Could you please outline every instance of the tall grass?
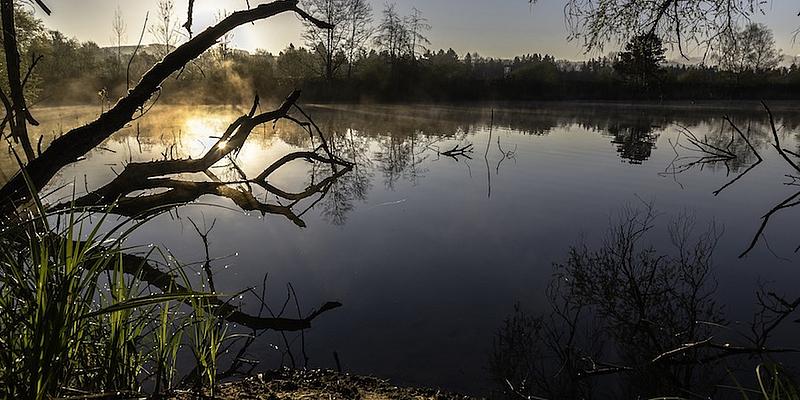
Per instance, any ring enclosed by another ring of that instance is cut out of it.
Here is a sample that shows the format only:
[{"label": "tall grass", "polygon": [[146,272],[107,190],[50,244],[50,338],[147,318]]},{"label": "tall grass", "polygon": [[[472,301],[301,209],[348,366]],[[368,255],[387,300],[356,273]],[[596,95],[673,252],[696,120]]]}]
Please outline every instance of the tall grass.
[{"label": "tall grass", "polygon": [[[218,318],[204,300],[212,295],[193,292],[180,294],[152,293],[139,275],[123,264],[123,242],[141,224],[128,221],[111,226],[106,214],[99,215],[99,220],[89,224],[89,215],[73,210],[58,216],[48,215],[35,195],[34,206],[25,215],[19,214],[5,220],[0,224],[0,398],[40,399],[78,395],[112,393],[118,396],[141,394],[143,382],[152,381],[157,392],[167,391],[176,384],[178,353],[189,344],[183,342],[185,329],[193,332],[193,353],[201,344],[204,352],[197,357],[202,364],[204,383],[215,385],[217,351],[226,331],[216,330]],[[189,310],[183,303],[191,303]]]},{"label": "tall grass", "polygon": [[800,400],[800,388],[797,384],[796,377],[792,377],[785,369],[778,364],[774,363],[766,363],[756,366],[756,374],[761,394],[764,400]]}]

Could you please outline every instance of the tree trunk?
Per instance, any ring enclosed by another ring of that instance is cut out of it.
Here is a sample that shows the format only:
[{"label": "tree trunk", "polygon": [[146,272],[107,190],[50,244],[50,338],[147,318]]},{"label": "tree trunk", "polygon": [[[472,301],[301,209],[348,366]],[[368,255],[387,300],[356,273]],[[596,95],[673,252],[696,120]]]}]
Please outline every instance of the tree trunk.
[{"label": "tree trunk", "polygon": [[24,150],[28,162],[34,160],[36,156],[32,147],[27,130],[27,109],[20,74],[20,58],[17,41],[14,17],[14,7],[13,0],[0,0],[0,14],[2,14],[3,38],[3,44],[5,52],[7,75],[9,84],[13,116],[15,123],[12,127],[12,136],[19,140]]},{"label": "tree trunk", "polygon": [[330,50],[329,48],[328,50],[326,60],[326,79],[330,82],[333,78],[332,57]]},{"label": "tree trunk", "polygon": [[333,51],[334,53],[333,45],[333,34],[332,30],[327,30],[327,38],[326,61],[326,79],[330,82],[333,78]]}]

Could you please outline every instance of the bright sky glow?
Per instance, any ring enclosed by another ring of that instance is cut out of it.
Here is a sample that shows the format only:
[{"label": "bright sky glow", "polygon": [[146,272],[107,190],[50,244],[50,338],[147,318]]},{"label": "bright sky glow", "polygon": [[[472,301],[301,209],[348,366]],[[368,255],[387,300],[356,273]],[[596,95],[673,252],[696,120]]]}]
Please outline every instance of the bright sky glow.
[{"label": "bright sky glow", "polygon": [[[530,7],[527,0],[437,0],[433,1],[413,0],[397,0],[398,8],[406,14],[414,5],[423,11],[433,28],[429,35],[433,48],[453,48],[460,55],[475,51],[485,56],[509,58],[515,55],[535,52],[552,54],[563,59],[581,59],[588,58],[578,44],[566,40],[567,35],[563,15],[563,1],[549,0]],[[157,0],[49,0],[54,13],[50,17],[42,16],[48,28],[60,30],[68,35],[83,41],[91,40],[103,46],[112,44],[111,21],[115,8],[119,5],[127,22],[127,43],[136,43],[147,11],[155,12]],[[234,46],[248,50],[264,49],[276,54],[290,43],[302,44],[301,34],[302,26],[295,15],[285,14],[247,26],[242,26],[235,31]],[[778,46],[786,54],[799,54],[800,48],[792,42],[793,32],[800,26],[799,6],[795,0],[772,0],[765,15],[756,17],[757,21],[766,23],[773,29]],[[208,26],[220,10],[232,11],[246,7],[245,0],[196,0],[195,31]],[[185,21],[187,0],[176,0],[176,11],[179,25]],[[377,20],[384,4],[383,0],[371,0]],[[250,0],[253,6],[265,1]],[[146,33],[145,43],[152,39]],[[614,50],[612,45],[607,50]]]}]

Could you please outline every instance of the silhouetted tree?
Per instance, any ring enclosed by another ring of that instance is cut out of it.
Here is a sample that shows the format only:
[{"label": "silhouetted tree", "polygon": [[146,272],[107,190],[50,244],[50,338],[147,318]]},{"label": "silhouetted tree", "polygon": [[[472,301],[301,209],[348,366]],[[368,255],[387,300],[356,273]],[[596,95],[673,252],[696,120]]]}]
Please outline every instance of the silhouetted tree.
[{"label": "silhouetted tree", "polygon": [[373,33],[372,22],[372,6],[364,0],[349,0],[348,13],[348,36],[346,42],[346,54],[348,65],[347,77],[351,78],[354,65],[359,58],[364,56],[366,52],[366,45]]},{"label": "silhouetted tree", "polygon": [[[681,397],[686,392],[698,398],[717,398],[721,383],[733,376],[730,367],[738,360],[746,362],[753,358],[784,351],[781,347],[772,347],[771,333],[780,327],[791,328],[781,323],[796,311],[799,300],[786,299],[762,289],[756,296],[758,308],[749,327],[740,329],[742,323],[728,322],[716,297],[717,285],[713,257],[720,235],[712,223],[707,230],[698,232],[694,218],[685,214],[675,219],[667,229],[672,246],[672,250],[656,249],[647,239],[655,225],[655,212],[649,205],[646,211],[623,209],[597,248],[584,245],[571,247],[566,262],[556,264],[553,279],[547,290],[551,312],[538,318],[527,316],[518,305],[496,334],[488,368],[493,378],[514,398],[536,398],[540,396],[557,399]],[[600,379],[614,375],[615,380],[601,384]]]},{"label": "silhouetted tree", "polygon": [[124,19],[122,13],[121,9],[118,4],[115,10],[114,15],[112,21],[112,29],[114,42],[117,46],[117,70],[119,71],[122,64],[122,58],[121,51],[122,41],[125,40],[126,29],[127,27]]},{"label": "silhouetted tree", "polygon": [[782,59],[780,51],[775,48],[775,42],[772,32],[765,24],[751,23],[736,31],[734,36],[723,36],[719,48],[715,57],[718,61],[719,67],[724,70],[736,73],[750,72],[761,73],[776,68]]},{"label": "silhouetted tree", "polygon": [[403,55],[404,49],[408,47],[410,36],[407,28],[398,11],[395,3],[387,3],[382,13],[382,18],[380,24],[378,25],[374,42],[380,51],[387,54],[392,62]]},{"label": "silhouetted tree", "polygon": [[[582,40],[585,48],[590,49],[602,48],[606,44],[616,38],[628,39],[643,33],[657,34],[666,43],[675,44],[682,55],[687,42],[711,47],[719,37],[733,34],[731,29],[750,16],[764,11],[768,3],[758,0],[663,0],[659,1],[645,0],[565,0],[565,11],[566,21],[572,38]],[[539,0],[528,0],[533,4]]]},{"label": "silhouetted tree", "polygon": [[644,86],[650,86],[657,81],[661,68],[661,64],[666,60],[665,53],[666,49],[662,46],[662,41],[655,34],[646,34],[636,36],[627,43],[625,47],[625,51],[619,53],[617,62],[614,65],[615,70],[621,74],[630,77],[638,84]]},{"label": "silhouetted tree", "polygon": [[174,0],[159,0],[157,4],[157,16],[156,23],[148,28],[153,39],[161,48],[158,52],[159,58],[164,56],[178,43],[178,37],[179,25],[174,13]]},{"label": "silhouetted tree", "polygon": [[405,21],[408,33],[408,44],[409,48],[408,51],[412,59],[416,59],[417,52],[418,48],[424,52],[426,50],[425,45],[431,44],[429,40],[425,35],[424,32],[429,31],[431,26],[420,10],[413,6],[411,14],[407,17]]},{"label": "silhouetted tree", "polygon": [[[218,62],[222,62],[228,58],[232,50],[231,46],[234,36],[234,32],[228,32],[219,39],[217,46],[215,46],[211,53]],[[219,23],[219,21],[223,20],[231,14],[225,10],[221,10],[216,13],[215,18],[215,23]]]},{"label": "silhouetted tree", "polygon": [[307,46],[312,49],[322,63],[321,75],[329,80],[333,79],[334,75],[344,62],[344,54],[347,48],[347,40],[351,32],[348,26],[350,19],[349,13],[350,9],[350,0],[304,0],[305,7],[316,17],[330,22],[335,25],[333,29],[322,29],[310,23],[305,23],[306,29],[303,36]]},{"label": "silhouetted tree", "polygon": [[280,53],[277,62],[277,68],[285,77],[296,81],[316,74],[312,67],[314,60],[314,55],[310,53],[303,47],[297,48],[291,43],[284,51]]}]

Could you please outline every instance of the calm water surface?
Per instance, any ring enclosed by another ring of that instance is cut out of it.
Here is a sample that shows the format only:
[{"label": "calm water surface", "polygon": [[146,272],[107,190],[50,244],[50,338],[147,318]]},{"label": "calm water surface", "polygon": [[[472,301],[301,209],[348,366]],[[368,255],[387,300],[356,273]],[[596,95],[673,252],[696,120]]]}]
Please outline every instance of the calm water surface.
[{"label": "calm water surface", "polygon": [[[344,158],[355,161],[358,167],[335,183],[322,200],[310,199],[300,209],[313,205],[302,217],[305,229],[281,216],[238,212],[232,202],[207,195],[199,200],[224,207],[186,206],[149,222],[134,237],[131,244],[156,243],[186,262],[203,260],[199,237],[187,220],[217,222],[209,237],[211,254],[225,259],[213,262],[217,290],[234,294],[246,287],[260,287],[267,273],[267,297],[274,308],[281,308],[291,282],[304,313],[328,300],[337,300],[345,306],[320,317],[303,337],[310,367],[334,367],[334,351],[346,371],[389,377],[400,383],[438,386],[466,392],[485,393],[495,385],[488,379],[488,359],[495,333],[517,303],[531,315],[548,311],[544,291],[552,277],[553,263],[565,260],[570,245],[584,242],[591,246],[599,244],[613,214],[625,206],[640,207],[651,201],[660,214],[650,240],[658,248],[668,248],[667,222],[681,213],[693,213],[700,228],[713,221],[725,230],[715,254],[717,297],[731,320],[751,318],[757,286],[762,283],[790,296],[799,295],[796,224],[799,208],[783,210],[767,227],[764,238],[746,258],[738,258],[756,232],[763,214],[799,189],[785,184],[789,168],[772,149],[766,115],[753,104],[706,107],[566,104],[490,107],[342,105],[308,107]],[[107,144],[61,174],[59,182],[73,182],[77,194],[106,183],[129,162],[190,155],[198,157],[241,111],[224,107],[170,107],[165,105],[112,137]],[[755,161],[740,142],[735,145],[741,156],[727,164],[701,164],[677,174],[692,159],[675,158],[694,155],[678,132],[685,128],[724,145],[731,140],[731,128],[720,118],[726,114],[752,132],[751,141],[766,160],[716,197],[713,193]],[[255,174],[287,152],[312,147],[306,133],[285,124],[257,129],[236,160],[245,173]],[[85,108],[52,108],[39,111],[45,141],[99,111]],[[259,369],[290,364],[281,335],[266,334],[250,348],[249,356],[263,361]],[[307,162],[295,161],[281,170],[271,183],[286,189],[303,189],[316,173]],[[786,104],[775,108],[783,146],[796,151],[800,110]],[[465,157],[450,158],[438,152],[471,144],[474,150]],[[289,335],[296,366],[304,365],[300,339]],[[228,161],[211,170],[217,177],[236,179]],[[244,295],[243,309],[257,313],[259,305]],[[10,160],[3,160],[3,173],[11,174]],[[209,179],[200,173],[189,179]]]}]

